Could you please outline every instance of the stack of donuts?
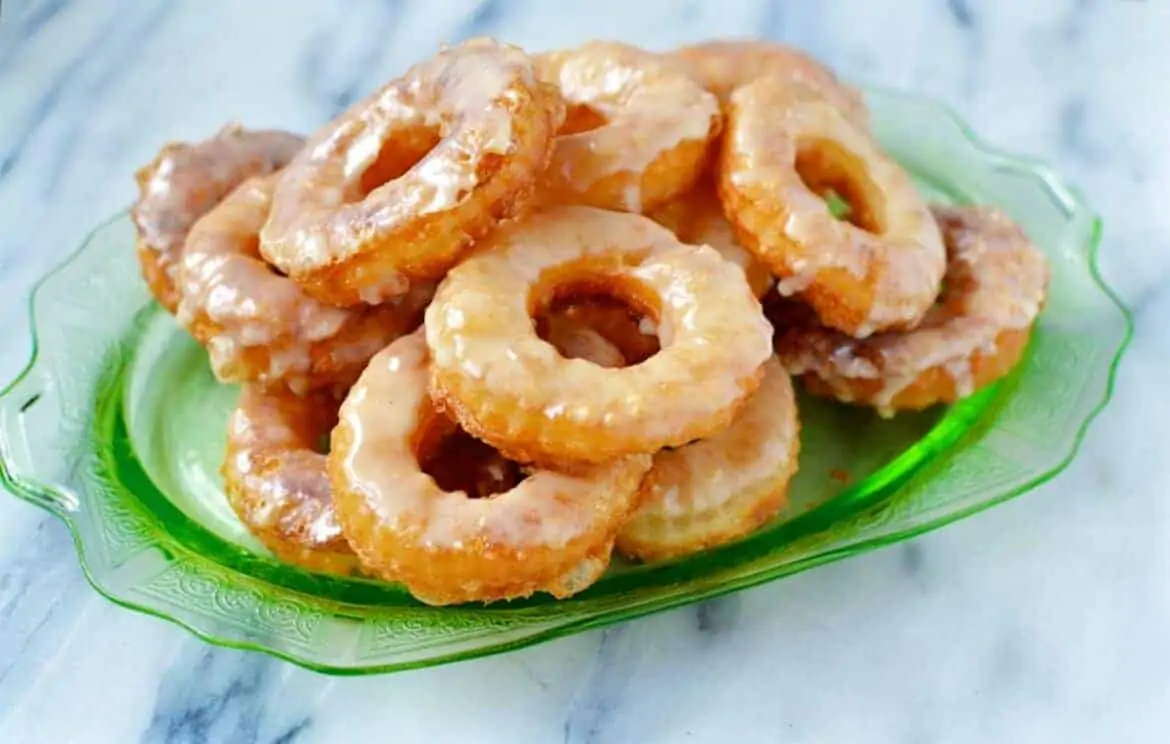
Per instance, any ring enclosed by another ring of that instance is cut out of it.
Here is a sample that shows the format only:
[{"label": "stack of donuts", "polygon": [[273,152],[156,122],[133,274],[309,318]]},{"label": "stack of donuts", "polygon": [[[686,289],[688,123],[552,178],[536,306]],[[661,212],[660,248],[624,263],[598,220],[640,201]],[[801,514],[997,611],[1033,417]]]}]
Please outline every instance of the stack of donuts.
[{"label": "stack of donuts", "polygon": [[808,56],[773,43],[713,42],[659,54],[608,41],[538,55],[480,38],[444,49],[371,94],[309,137],[229,126],[202,143],[168,145],[138,174],[141,196],[133,211],[143,275],[156,299],[206,348],[217,379],[242,385],[223,467],[226,495],[243,522],[277,556],[311,569],[365,575],[402,583],[422,602],[437,604],[578,593],[605,573],[614,551],[644,562],[675,558],[741,538],[778,514],[797,466],[800,424],[790,374],[814,393],[892,413],[956,400],[1006,373],[1019,359],[1044,296],[1048,276],[1043,258],[1009,219],[991,208],[930,206],[873,137],[862,96]]}]

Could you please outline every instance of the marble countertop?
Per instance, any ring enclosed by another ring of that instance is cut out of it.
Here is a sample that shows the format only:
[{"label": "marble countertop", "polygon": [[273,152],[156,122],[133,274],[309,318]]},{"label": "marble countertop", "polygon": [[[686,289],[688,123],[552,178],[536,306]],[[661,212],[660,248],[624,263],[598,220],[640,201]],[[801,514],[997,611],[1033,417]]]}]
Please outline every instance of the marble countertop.
[{"label": "marble countertop", "polygon": [[3,0],[0,20],[0,379],[15,376],[29,355],[25,298],[31,285],[101,220],[132,201],[131,173],[166,140],[203,137],[229,119],[306,131],[444,40],[489,33],[536,49],[610,36],[657,48],[713,36],[754,35],[801,44],[854,79],[918,91],[950,103],[990,142],[1045,159],[1082,188],[1106,218],[1103,270],[1137,313],[1137,332],[1112,404],[1093,426],[1080,456],[1066,474],[1025,497],[914,541],[701,605],[479,661],[384,677],[330,679],[257,654],[214,648],[166,622],[118,609],[87,587],[65,528],[46,514],[13,498],[0,497],[0,742],[319,743],[344,741],[527,742],[1163,742],[1170,736],[1170,457],[1155,455],[1170,443],[1170,402],[1156,383],[1170,363],[1169,291],[1170,194],[1170,6],[1157,0],[690,1],[356,0],[335,3],[277,0]]}]

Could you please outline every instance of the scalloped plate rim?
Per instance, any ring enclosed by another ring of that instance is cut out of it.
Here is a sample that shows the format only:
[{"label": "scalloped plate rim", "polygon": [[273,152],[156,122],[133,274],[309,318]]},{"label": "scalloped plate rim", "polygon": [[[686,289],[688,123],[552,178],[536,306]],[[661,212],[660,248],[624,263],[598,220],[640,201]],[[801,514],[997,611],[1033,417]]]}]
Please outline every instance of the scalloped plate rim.
[{"label": "scalloped plate rim", "polygon": [[[408,670],[503,653],[597,627],[625,621],[745,589],[878,548],[885,547],[950,524],[1007,501],[1048,482],[1063,472],[1078,454],[1090,427],[1114,395],[1119,366],[1135,332],[1132,312],[1101,273],[1098,259],[1102,236],[1102,221],[1080,192],[1040,159],[1017,155],[984,142],[949,105],[897,89],[867,86],[867,90],[907,104],[932,108],[957,129],[962,138],[984,156],[1027,172],[1065,206],[1091,214],[1091,230],[1082,246],[1092,284],[1101,291],[1121,317],[1124,331],[1110,358],[1104,390],[1099,401],[1082,419],[1063,458],[1020,484],[970,506],[952,511],[907,528],[865,539],[692,592],[624,608],[620,617],[604,614],[586,615],[509,641],[407,661],[363,666],[338,666],[312,661],[275,647],[209,632],[192,622],[146,603],[122,597],[95,575],[72,510],[65,505],[73,498],[59,492],[60,484],[47,484],[16,476],[9,467],[8,442],[0,437],[0,483],[13,495],[56,516],[69,531],[84,577],[97,593],[118,606],[170,622],[214,646],[260,652],[316,672],[340,676],[357,676]],[[122,210],[91,229],[79,246],[35,282],[28,300],[31,353],[25,367],[0,391],[0,400],[7,399],[38,366],[40,349],[37,319],[37,304],[43,287],[88,249],[96,234],[127,216],[128,210]]]}]

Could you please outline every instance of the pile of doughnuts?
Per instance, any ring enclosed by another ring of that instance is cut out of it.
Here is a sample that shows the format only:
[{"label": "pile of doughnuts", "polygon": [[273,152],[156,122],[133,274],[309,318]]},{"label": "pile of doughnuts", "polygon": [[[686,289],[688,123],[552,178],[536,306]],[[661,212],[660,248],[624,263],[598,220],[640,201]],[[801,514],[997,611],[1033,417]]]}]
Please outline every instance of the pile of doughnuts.
[{"label": "pile of doughnuts", "polygon": [[249,529],[280,558],[314,570],[361,574],[401,583],[426,604],[491,601],[545,592],[563,598],[585,589],[606,571],[614,551],[643,562],[671,559],[735,540],[765,524],[783,508],[800,449],[798,412],[790,374],[813,393],[875,408],[884,415],[954,401],[1005,374],[1020,358],[1045,295],[1047,273],[1043,257],[1009,219],[994,209],[927,205],[906,173],[876,144],[862,96],[801,52],[766,42],[713,42],[659,54],[608,41],[532,56],[513,46],[479,38],[441,51],[363,99],[309,137],[230,126],[202,143],[168,145],[138,175],[138,255],[151,293],[206,349],[216,378],[242,386],[222,469],[229,502]]}]

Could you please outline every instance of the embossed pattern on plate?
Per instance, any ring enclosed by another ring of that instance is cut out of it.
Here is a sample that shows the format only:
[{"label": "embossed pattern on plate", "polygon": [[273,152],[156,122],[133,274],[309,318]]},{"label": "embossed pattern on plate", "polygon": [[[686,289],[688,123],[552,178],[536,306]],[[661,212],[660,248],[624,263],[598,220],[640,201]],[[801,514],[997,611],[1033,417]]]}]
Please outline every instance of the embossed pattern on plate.
[{"label": "embossed pattern on plate", "polygon": [[[123,216],[99,228],[72,258],[38,285],[31,303],[36,349],[27,370],[0,395],[0,476],[10,491],[57,514],[72,530],[86,575],[97,590],[119,604],[174,621],[214,643],[263,651],[321,671],[346,674],[392,671],[493,653],[732,591],[901,540],[991,506],[1057,474],[1072,458],[1088,424],[1109,398],[1114,371],[1131,332],[1129,315],[1097,274],[1095,259],[1101,225],[1079,197],[1043,166],[987,149],[950,113],[929,101],[873,90],[868,95],[881,142],[938,197],[1000,205],[1012,214],[1053,260],[1053,289],[1029,355],[1015,375],[950,409],[884,423],[866,413],[805,400],[806,441],[838,442],[839,447],[808,447],[792,508],[776,523],[737,544],[664,566],[618,566],[594,588],[565,602],[539,598],[496,606],[424,607],[396,586],[313,574],[281,564],[262,551],[221,506],[214,470],[231,391],[213,386],[200,352],[148,300],[133,258],[133,229]],[[844,467],[854,478],[848,485],[830,481],[829,473]]]}]

